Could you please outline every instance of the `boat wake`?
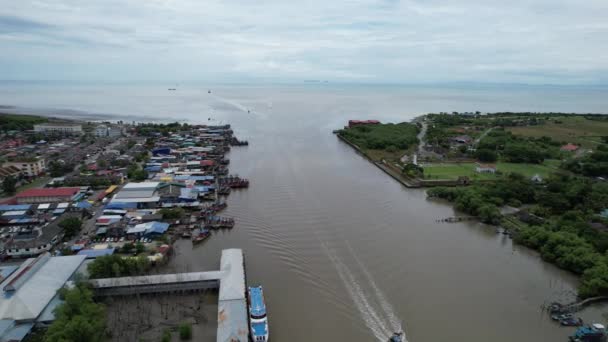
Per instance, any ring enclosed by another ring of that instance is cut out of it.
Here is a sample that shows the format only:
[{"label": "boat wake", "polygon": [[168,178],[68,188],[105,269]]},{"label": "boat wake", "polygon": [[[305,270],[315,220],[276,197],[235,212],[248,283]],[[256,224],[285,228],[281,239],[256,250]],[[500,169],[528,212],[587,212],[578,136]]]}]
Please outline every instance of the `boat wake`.
[{"label": "boat wake", "polygon": [[[403,331],[400,323],[396,316],[392,307],[378,287],[372,277],[353,251],[352,247],[348,246],[350,252],[363,272],[366,279],[372,288],[375,298],[368,298],[368,296],[353,273],[343,261],[333,251],[329,249],[325,243],[322,243],[323,248],[337,271],[339,276],[358,310],[364,322],[378,341],[386,342],[393,332]],[[380,313],[373,305],[373,300],[380,304]],[[403,341],[407,342],[404,335]]]}]

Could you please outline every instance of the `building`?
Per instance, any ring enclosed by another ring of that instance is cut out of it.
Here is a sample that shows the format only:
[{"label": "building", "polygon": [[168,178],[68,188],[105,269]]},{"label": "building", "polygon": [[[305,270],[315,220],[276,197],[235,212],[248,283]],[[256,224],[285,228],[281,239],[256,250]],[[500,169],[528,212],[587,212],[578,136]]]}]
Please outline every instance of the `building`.
[{"label": "building", "polygon": [[100,125],[96,127],[94,133],[96,137],[107,137],[108,135],[108,127],[105,125]]},{"label": "building", "polygon": [[98,125],[95,129],[94,133],[96,137],[109,137],[113,138],[120,137],[124,134],[121,128],[116,126]]},{"label": "building", "polygon": [[82,126],[83,125],[71,123],[45,123],[39,124],[34,125],[34,130],[36,133],[49,134],[74,135],[79,135],[83,133]]},{"label": "building", "polygon": [[561,146],[560,150],[569,152],[573,152],[579,149],[579,146],[569,143],[568,144]]},{"label": "building", "polygon": [[18,160],[13,161],[4,163],[3,167],[8,167],[12,166],[20,169],[22,174],[29,177],[35,177],[39,175],[44,172],[46,167],[45,160],[42,158],[37,158],[33,159],[25,159],[20,161]]},{"label": "building", "polygon": [[8,341],[15,342],[22,341],[34,327],[47,325],[55,319],[54,310],[62,301],[59,296],[58,290],[65,286],[68,281],[72,280],[76,272],[82,265],[86,257],[82,255],[53,257],[46,253],[36,258],[28,259],[16,269],[12,268],[2,273],[2,281],[0,285],[2,293],[0,297],[0,341]]},{"label": "building", "polygon": [[496,171],[496,165],[494,164],[485,164],[477,163],[476,170],[477,173],[495,173]]},{"label": "building", "polygon": [[11,165],[7,166],[0,167],[0,180],[4,180],[7,177],[11,176],[15,178],[18,178],[21,173],[21,169],[15,166]]},{"label": "building", "polygon": [[80,187],[62,187],[60,188],[41,188],[29,189],[17,194],[16,197],[17,203],[21,204],[30,203],[28,204],[43,203],[70,202],[74,197],[80,193]]},{"label": "building", "polygon": [[160,183],[158,182],[142,182],[140,183],[128,183],[113,197],[110,204],[105,208],[109,209],[148,208],[156,208],[160,201],[160,197],[158,190]]},{"label": "building", "polygon": [[349,128],[351,128],[355,126],[366,125],[376,125],[380,124],[380,121],[376,120],[349,120],[348,125]]},{"label": "building", "polygon": [[44,220],[38,220],[34,218],[37,216],[28,216],[24,214],[21,218],[14,218],[6,217],[6,211],[3,215],[2,219],[11,219],[8,223],[11,227],[16,227],[17,231],[11,235],[10,239],[4,243],[5,254],[13,258],[34,257],[51,250],[62,239],[64,230],[59,225],[62,220],[69,217],[74,217],[83,218],[81,213],[72,212],[63,214],[66,209],[54,209],[53,211],[61,212],[60,216],[46,224]]}]

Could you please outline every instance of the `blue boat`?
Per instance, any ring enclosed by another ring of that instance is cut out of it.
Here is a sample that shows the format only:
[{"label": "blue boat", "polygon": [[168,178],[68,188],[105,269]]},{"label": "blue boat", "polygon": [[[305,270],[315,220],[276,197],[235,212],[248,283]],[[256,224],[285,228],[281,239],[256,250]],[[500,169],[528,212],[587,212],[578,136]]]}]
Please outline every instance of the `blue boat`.
[{"label": "blue boat", "polygon": [[268,322],[262,287],[258,285],[258,287],[248,287],[249,299],[249,314],[251,337],[254,342],[264,342],[268,341],[269,335]]},{"label": "blue boat", "polygon": [[573,335],[569,337],[569,340],[573,342],[606,342],[607,337],[606,330],[605,326],[601,324],[596,323],[591,325],[579,328],[576,331]]},{"label": "blue boat", "polygon": [[403,332],[395,332],[389,339],[388,341],[391,342],[402,342],[404,341],[403,336],[404,335]]}]

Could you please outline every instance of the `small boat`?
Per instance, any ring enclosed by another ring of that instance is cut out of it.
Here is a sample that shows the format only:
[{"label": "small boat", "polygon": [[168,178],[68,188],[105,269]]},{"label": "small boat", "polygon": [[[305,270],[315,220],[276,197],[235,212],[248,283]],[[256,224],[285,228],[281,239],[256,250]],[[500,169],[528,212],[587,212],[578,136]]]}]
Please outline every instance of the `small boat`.
[{"label": "small boat", "polygon": [[403,332],[394,332],[392,336],[389,338],[388,342],[403,342]]},{"label": "small boat", "polygon": [[191,237],[193,243],[197,243],[201,242],[210,236],[210,232],[208,230],[204,229],[195,229],[193,232],[192,237],[192,239]]},{"label": "small boat", "polygon": [[267,342],[269,337],[269,332],[267,316],[262,286],[248,288],[249,300],[249,316],[251,336],[254,342]]},{"label": "small boat", "polygon": [[188,231],[184,231],[182,234],[182,238],[191,238],[192,236],[192,234]]},{"label": "small boat", "polygon": [[211,94],[211,90],[208,90],[208,94]]}]

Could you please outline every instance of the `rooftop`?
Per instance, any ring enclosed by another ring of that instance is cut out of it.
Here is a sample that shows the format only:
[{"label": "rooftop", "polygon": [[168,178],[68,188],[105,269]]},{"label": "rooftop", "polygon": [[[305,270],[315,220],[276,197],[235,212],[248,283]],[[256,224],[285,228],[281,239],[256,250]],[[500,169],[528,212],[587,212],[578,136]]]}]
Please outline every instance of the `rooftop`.
[{"label": "rooftop", "polygon": [[[85,256],[71,256],[51,257],[48,253],[35,259],[29,259],[20,266],[20,268],[0,284],[3,290],[3,295],[0,299],[0,319],[8,319],[30,321],[35,320],[56,295],[58,290],[68,281],[76,270],[82,263],[85,259]],[[9,291],[8,285],[12,283],[17,288],[13,291]],[[39,263],[36,268],[33,266]]]},{"label": "rooftop", "polygon": [[15,196],[18,198],[33,197],[47,197],[68,196],[72,196],[80,192],[80,187],[63,187],[61,188],[41,188],[29,189],[19,193]]}]

